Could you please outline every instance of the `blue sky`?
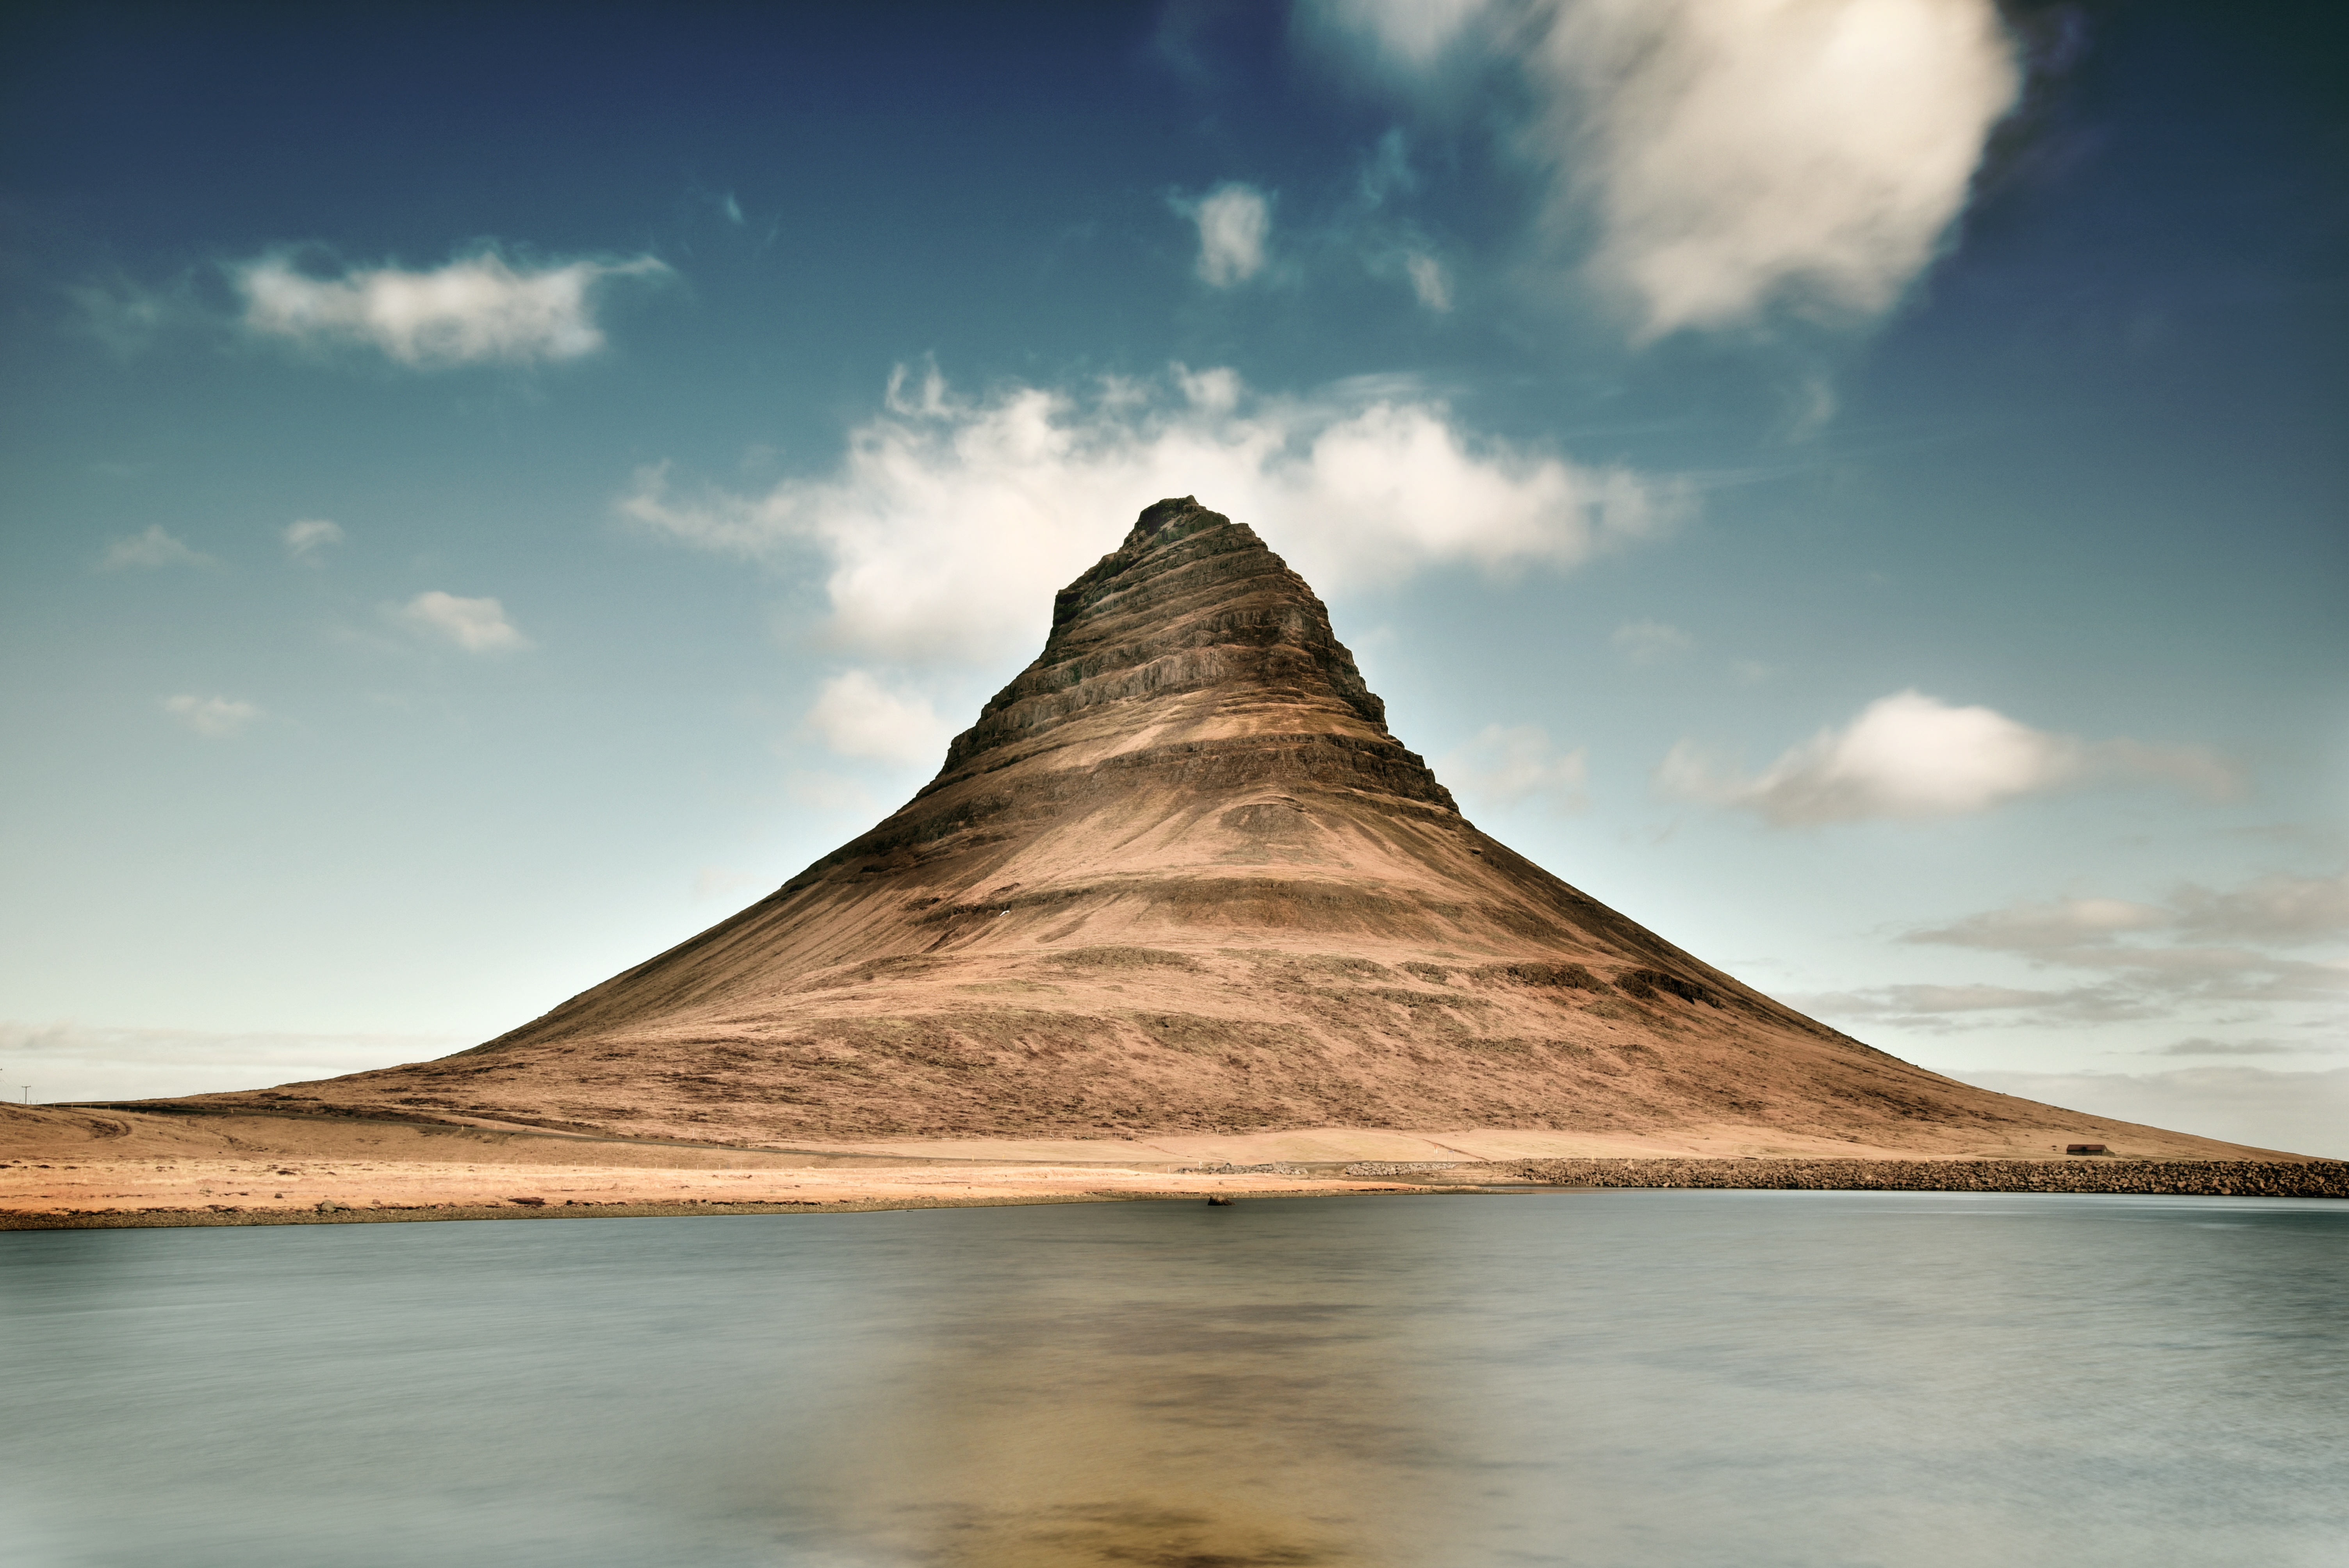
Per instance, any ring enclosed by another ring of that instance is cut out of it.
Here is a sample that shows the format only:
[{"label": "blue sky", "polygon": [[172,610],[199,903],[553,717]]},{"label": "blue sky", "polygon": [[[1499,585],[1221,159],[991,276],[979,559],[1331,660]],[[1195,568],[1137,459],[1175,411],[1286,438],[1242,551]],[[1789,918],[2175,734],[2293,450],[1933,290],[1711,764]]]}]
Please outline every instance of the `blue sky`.
[{"label": "blue sky", "polygon": [[2215,1134],[2349,1155],[2349,661],[2344,325],[2349,325],[2349,23],[2332,6],[1838,0],[1320,0],[1291,6],[28,7],[5,23],[0,192],[5,383],[0,1079],[49,1099],[254,1086],[472,1045],[730,913],[898,804],[933,771],[946,738],[1040,646],[1051,596],[1161,494],[1190,492],[1256,527],[1320,588],[1405,742],[1431,757],[1479,824],[1675,941],[1893,1052],[1977,1083]]}]

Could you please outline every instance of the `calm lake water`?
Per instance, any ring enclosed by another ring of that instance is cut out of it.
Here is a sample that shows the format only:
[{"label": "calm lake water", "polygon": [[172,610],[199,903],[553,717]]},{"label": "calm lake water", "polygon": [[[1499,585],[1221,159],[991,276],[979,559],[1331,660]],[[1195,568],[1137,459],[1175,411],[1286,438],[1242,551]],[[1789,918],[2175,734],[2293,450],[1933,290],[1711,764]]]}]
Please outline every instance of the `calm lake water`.
[{"label": "calm lake water", "polygon": [[1625,1191],[1071,1206],[860,1214],[0,1234],[0,1561],[45,1568],[552,1568],[1121,1564],[1142,1568],[1573,1564],[1594,1568],[2349,1564],[2349,1204],[2048,1196]]}]

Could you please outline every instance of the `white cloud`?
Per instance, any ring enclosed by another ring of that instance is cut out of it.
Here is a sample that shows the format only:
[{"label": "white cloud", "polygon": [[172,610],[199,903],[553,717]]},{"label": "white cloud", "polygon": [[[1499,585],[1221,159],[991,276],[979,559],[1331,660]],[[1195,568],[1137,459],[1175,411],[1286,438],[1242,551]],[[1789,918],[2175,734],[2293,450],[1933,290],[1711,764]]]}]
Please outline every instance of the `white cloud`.
[{"label": "white cloud", "polygon": [[127,568],[154,569],[175,565],[202,563],[209,559],[170,534],[160,525],[151,525],[141,533],[111,542],[100,562],[101,570],[119,570]]},{"label": "white cloud", "polygon": [[533,645],[508,620],[501,601],[494,597],[465,598],[440,591],[428,591],[414,597],[396,612],[396,617],[416,633],[450,644],[470,653],[491,653],[523,649]]},{"label": "white cloud", "polygon": [[848,757],[906,765],[939,761],[951,733],[926,698],[890,689],[870,672],[854,669],[827,683],[806,717],[833,752]]},{"label": "white cloud", "polygon": [[266,256],[231,269],[233,281],[244,298],[243,325],[253,333],[313,348],[367,346],[412,368],[434,368],[477,363],[529,363],[575,358],[595,352],[605,343],[595,310],[599,285],[613,278],[667,276],[671,269],[648,255],[618,262],[579,260],[554,265],[516,268],[492,250],[425,272],[389,266],[350,270],[338,278],[317,278],[300,272],[283,255]]},{"label": "white cloud", "polygon": [[1323,591],[1395,581],[1429,565],[1470,564],[1498,572],[1537,563],[1567,570],[1606,548],[1659,531],[1682,505],[1679,488],[1619,469],[1588,469],[1542,451],[1475,438],[1457,426],[1445,405],[1406,383],[1349,384],[1317,400],[1255,398],[1230,371],[1188,372],[1179,368],[1168,384],[1109,383],[1090,398],[1016,384],[978,400],[955,397],[937,376],[894,377],[885,411],[852,433],[844,458],[830,476],[789,480],[761,495],[672,494],[665,466],[643,469],[619,509],[649,528],[699,548],[783,564],[811,554],[826,563],[835,639],[891,659],[990,658],[1033,652],[1048,625],[1051,593],[1116,542],[1144,505],[1184,493],[1254,528]]},{"label": "white cloud", "polygon": [[320,519],[299,520],[287,526],[282,536],[289,556],[299,562],[315,562],[326,547],[342,542],[346,537],[345,531],[333,521]]},{"label": "white cloud", "polygon": [[1953,1075],[1980,1087],[2085,1112],[2302,1154],[2349,1159],[2349,1068],[2313,1071],[2277,1071],[2244,1067],[2212,1066],[2145,1074],[1976,1071]]},{"label": "white cloud", "polygon": [[1264,268],[1271,223],[1270,201],[1265,193],[1242,182],[1225,182],[1196,201],[1179,203],[1179,209],[1197,224],[1200,248],[1195,269],[1199,277],[1213,287],[1229,288],[1254,276]]},{"label": "white cloud", "polygon": [[1889,307],[1934,255],[1961,208],[1988,133],[2017,100],[2022,71],[1992,0],[1518,0],[1513,4],[1415,4],[1409,0],[1322,0],[1310,15],[1365,47],[1384,71],[1435,91],[1462,60],[1516,73],[1530,105],[1513,135],[1517,151],[1547,177],[1545,226],[1554,245],[1576,245],[1589,277],[1625,304],[1639,337],[1748,324],[1778,302],[1825,314],[1871,316]]},{"label": "white cloud", "polygon": [[1507,726],[1486,726],[1465,748],[1442,760],[1438,775],[1466,796],[1500,807],[1514,806],[1529,798],[1545,798],[1558,811],[1578,811],[1587,807],[1588,749],[1579,748],[1562,755],[1556,753],[1545,729],[1536,725]]},{"label": "white cloud", "polygon": [[1435,258],[1422,253],[1406,256],[1404,264],[1416,296],[1423,306],[1438,314],[1450,312],[1453,303],[1449,282],[1444,267]]},{"label": "white cloud", "polygon": [[1640,621],[1623,624],[1610,635],[1610,644],[1630,664],[1645,666],[1663,663],[1687,654],[1693,646],[1693,640],[1683,631],[1669,624],[1652,621]]},{"label": "white cloud", "polygon": [[1751,779],[1717,768],[1690,741],[1678,743],[1658,770],[1657,784],[1669,794],[1754,810],[1775,827],[1873,819],[1920,820],[1980,813],[2016,799],[2067,789],[2100,779],[2153,778],[2182,782],[2206,794],[2223,795],[2234,786],[2232,771],[2209,752],[2194,748],[2155,748],[2123,739],[2092,745],[2068,736],[2033,729],[1983,706],[1957,707],[1910,689],[1878,699],[1841,730],[1824,730]]},{"label": "white cloud", "polygon": [[235,736],[264,716],[261,708],[248,701],[218,696],[200,697],[189,693],[164,698],[160,706],[172,719],[198,735],[210,738],[223,738]]},{"label": "white cloud", "polygon": [[1743,323],[1780,296],[1866,315],[1884,311],[1930,260],[1962,205],[1987,133],[2014,103],[2021,81],[2013,47],[1989,0],[1582,0],[1559,7],[1529,67],[1552,91],[1531,146],[1561,170],[1560,196],[1600,222],[1593,274],[1633,301],[1642,335]]}]

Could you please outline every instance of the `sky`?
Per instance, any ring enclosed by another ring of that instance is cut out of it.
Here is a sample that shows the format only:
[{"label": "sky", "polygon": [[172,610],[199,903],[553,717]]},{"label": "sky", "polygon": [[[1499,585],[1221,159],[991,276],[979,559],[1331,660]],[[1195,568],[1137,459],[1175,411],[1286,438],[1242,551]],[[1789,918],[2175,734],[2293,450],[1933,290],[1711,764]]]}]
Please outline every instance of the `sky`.
[{"label": "sky", "polygon": [[246,1088],[440,1055],[496,1035],[750,903],[911,796],[983,702],[1041,647],[1053,591],[1115,545],[1143,505],[1185,493],[1254,527],[1321,592],[1403,742],[1428,757],[1480,827],[1706,960],[1890,1052],[1975,1084],[2215,1136],[2349,1157],[2349,13],[2334,5],[1873,0],[1177,0],[1123,5],[18,5],[0,29],[0,1084],[44,1101]]}]

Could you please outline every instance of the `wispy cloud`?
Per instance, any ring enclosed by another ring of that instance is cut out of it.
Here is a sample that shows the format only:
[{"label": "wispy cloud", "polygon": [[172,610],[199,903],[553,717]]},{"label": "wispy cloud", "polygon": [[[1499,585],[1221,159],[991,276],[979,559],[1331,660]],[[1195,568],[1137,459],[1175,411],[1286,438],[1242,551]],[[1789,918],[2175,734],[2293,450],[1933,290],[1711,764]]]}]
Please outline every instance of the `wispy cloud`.
[{"label": "wispy cloud", "polygon": [[328,546],[343,542],[346,538],[345,531],[334,521],[321,519],[295,521],[284,530],[282,536],[288,556],[298,562],[316,564]]},{"label": "wispy cloud", "polygon": [[168,532],[160,525],[151,525],[140,533],[111,542],[101,560],[100,570],[154,569],[176,565],[202,563],[209,559]]},{"label": "wispy cloud", "polygon": [[1643,620],[1620,624],[1610,636],[1610,645],[1630,664],[1643,666],[1661,664],[1686,655],[1695,645],[1692,638],[1680,628],[1655,621]]},{"label": "wispy cloud", "polygon": [[2234,890],[2214,891],[2194,884],[2182,885],[2168,899],[2180,929],[2204,937],[2232,937],[2292,946],[2349,934],[2349,872],[2328,877],[2305,877],[2279,872],[2260,877]]},{"label": "wispy cloud", "polygon": [[641,470],[619,510],[660,534],[706,550],[785,564],[823,562],[837,641],[895,660],[991,657],[1033,649],[1047,624],[1051,593],[1114,542],[1143,505],[1184,493],[1256,528],[1324,590],[1395,581],[1433,565],[1571,568],[1598,552],[1660,531],[1684,504],[1679,486],[1620,469],[1584,467],[1542,449],[1483,438],[1462,428],[1444,403],[1409,383],[1350,384],[1313,399],[1256,397],[1231,371],[1180,368],[1164,383],[1109,382],[1086,394],[1011,385],[979,399],[957,396],[938,376],[894,377],[884,411],[851,434],[845,457],[829,476],[790,480],[757,496],[710,490],[678,495],[664,465]]},{"label": "wispy cloud", "polygon": [[[2142,1054],[2165,1057],[2232,1057],[2304,1054],[2311,1049],[2309,1046],[2275,1038],[2255,1038],[2226,1042],[2203,1036],[2180,1040]],[[2333,1047],[2316,1047],[2330,1054]]]},{"label": "wispy cloud", "polygon": [[2268,874],[2230,890],[2214,890],[2186,882],[2155,904],[2092,896],[2013,904],[1910,932],[1901,939],[1908,943],[1971,947],[2058,963],[2105,963],[2106,954],[2137,953],[2128,941],[2147,934],[2169,934],[2197,938],[2232,938],[2287,948],[2338,937],[2349,932],[2349,872],[2326,878]]},{"label": "wispy cloud", "polygon": [[2168,780],[2210,798],[2223,797],[2238,787],[2233,770],[2202,748],[2158,748],[2122,738],[2096,743],[2031,727],[1983,706],[1957,707],[1910,689],[1875,701],[1841,729],[1823,730],[1753,777],[1716,763],[1691,740],[1677,744],[1658,769],[1657,786],[1668,795],[1754,811],[1773,826],[1790,827],[1875,819],[1921,820],[1977,814],[2013,800],[2104,781]]},{"label": "wispy cloud", "polygon": [[1813,994],[1788,999],[1796,1006],[1837,1016],[1909,1022],[1942,1016],[2046,1006],[2060,1002],[2063,994],[2049,991],[1986,985],[1956,985],[1905,984],[1852,992]]},{"label": "wispy cloud", "polygon": [[196,734],[210,738],[226,738],[241,733],[263,717],[263,710],[252,702],[216,696],[209,696],[183,694],[161,699],[161,709],[175,722]]},{"label": "wispy cloud", "polygon": [[130,358],[149,350],[158,339],[174,329],[204,325],[214,319],[194,298],[186,274],[166,289],[152,288],[118,272],[89,282],[67,285],[63,292],[71,304],[73,323],[119,357]]},{"label": "wispy cloud", "polygon": [[1177,199],[1176,209],[1196,224],[1200,249],[1195,266],[1195,273],[1210,286],[1227,289],[1257,275],[1266,266],[1271,225],[1271,198],[1250,184],[1228,181],[1197,200]]},{"label": "wispy cloud", "polygon": [[2108,898],[2071,898],[2044,903],[2021,903],[1969,915],[1946,925],[1910,932],[1901,939],[1907,942],[1964,946],[2026,954],[2069,952],[2085,945],[2106,946],[2120,933],[2155,929],[2174,923],[2172,913],[2149,905]]},{"label": "wispy cloud", "polygon": [[1366,43],[1377,57],[1393,68],[1409,74],[1431,71],[1474,32],[1506,19],[1518,8],[1495,0],[1309,0],[1303,9],[1308,18]]},{"label": "wispy cloud", "polygon": [[[2013,904],[1909,932],[1900,940],[1909,944],[1968,948],[2015,956],[2036,967],[2093,972],[2106,977],[2095,991],[2113,1003],[2165,1006],[2184,1001],[2325,1002],[2349,998],[2349,963],[2310,961],[2273,951],[2340,934],[2344,925],[2337,903],[2344,880],[2266,877],[2228,892],[2184,886],[2158,904],[2091,897]],[[2197,940],[2226,935],[2250,938],[2250,944]],[[2240,925],[2232,912],[2253,912]]]},{"label": "wispy cloud", "polygon": [[2015,48],[1989,0],[1321,0],[1307,12],[1322,32],[1352,41],[1355,56],[1384,78],[1454,93],[1461,71],[1511,75],[1526,107],[1508,135],[1516,152],[1547,181],[1542,221],[1553,255],[1572,256],[1587,277],[1624,304],[1635,337],[1746,325],[1775,305],[1864,320],[1886,311],[1932,258],[1961,209],[1989,132],[2016,101],[2022,79]]},{"label": "wispy cloud", "polygon": [[[1908,931],[1899,942],[1994,954],[2065,977],[2071,983],[2043,988],[1984,985],[1896,985],[1792,999],[1795,1005],[1833,1017],[1859,1018],[1930,1030],[2004,1024],[2064,1026],[2218,1013],[2217,1021],[2243,1024],[2284,1011],[2337,1037],[2348,1024],[2335,1010],[2349,998],[2349,960],[2302,957],[2283,950],[2338,937],[2349,927],[2337,903],[2345,879],[2267,876],[2220,892],[2188,883],[2158,903],[2085,896],[2016,903]],[[2167,1054],[2251,1054],[2253,1044],[2203,1036],[2168,1048]]]},{"label": "wispy cloud", "polygon": [[417,595],[395,611],[395,618],[419,635],[454,645],[469,653],[481,654],[522,650],[534,645],[509,620],[501,601],[494,597],[466,598],[438,591],[429,591]]},{"label": "wispy cloud", "polygon": [[1572,812],[1587,808],[1588,758],[1587,748],[1558,754],[1543,727],[1529,724],[1511,727],[1487,725],[1466,747],[1443,759],[1438,768],[1440,776],[1468,798],[1502,807],[1514,806],[1532,797],[1546,799],[1555,810]]},{"label": "wispy cloud", "polygon": [[951,732],[925,696],[889,688],[870,671],[852,670],[825,684],[807,717],[830,749],[843,756],[904,765],[938,761]]},{"label": "wispy cloud", "polygon": [[600,287],[615,279],[659,279],[671,274],[667,264],[650,256],[516,266],[494,250],[485,250],[424,272],[388,265],[349,269],[334,277],[313,276],[283,253],[267,255],[231,268],[231,278],[243,301],[243,324],[250,333],[314,350],[360,348],[374,350],[400,365],[420,369],[493,363],[523,365],[577,358],[599,350],[606,341],[595,312]]},{"label": "wispy cloud", "polygon": [[1410,253],[1404,259],[1404,266],[1415,296],[1423,307],[1439,314],[1448,313],[1453,307],[1452,286],[1443,263],[1426,253]]}]

